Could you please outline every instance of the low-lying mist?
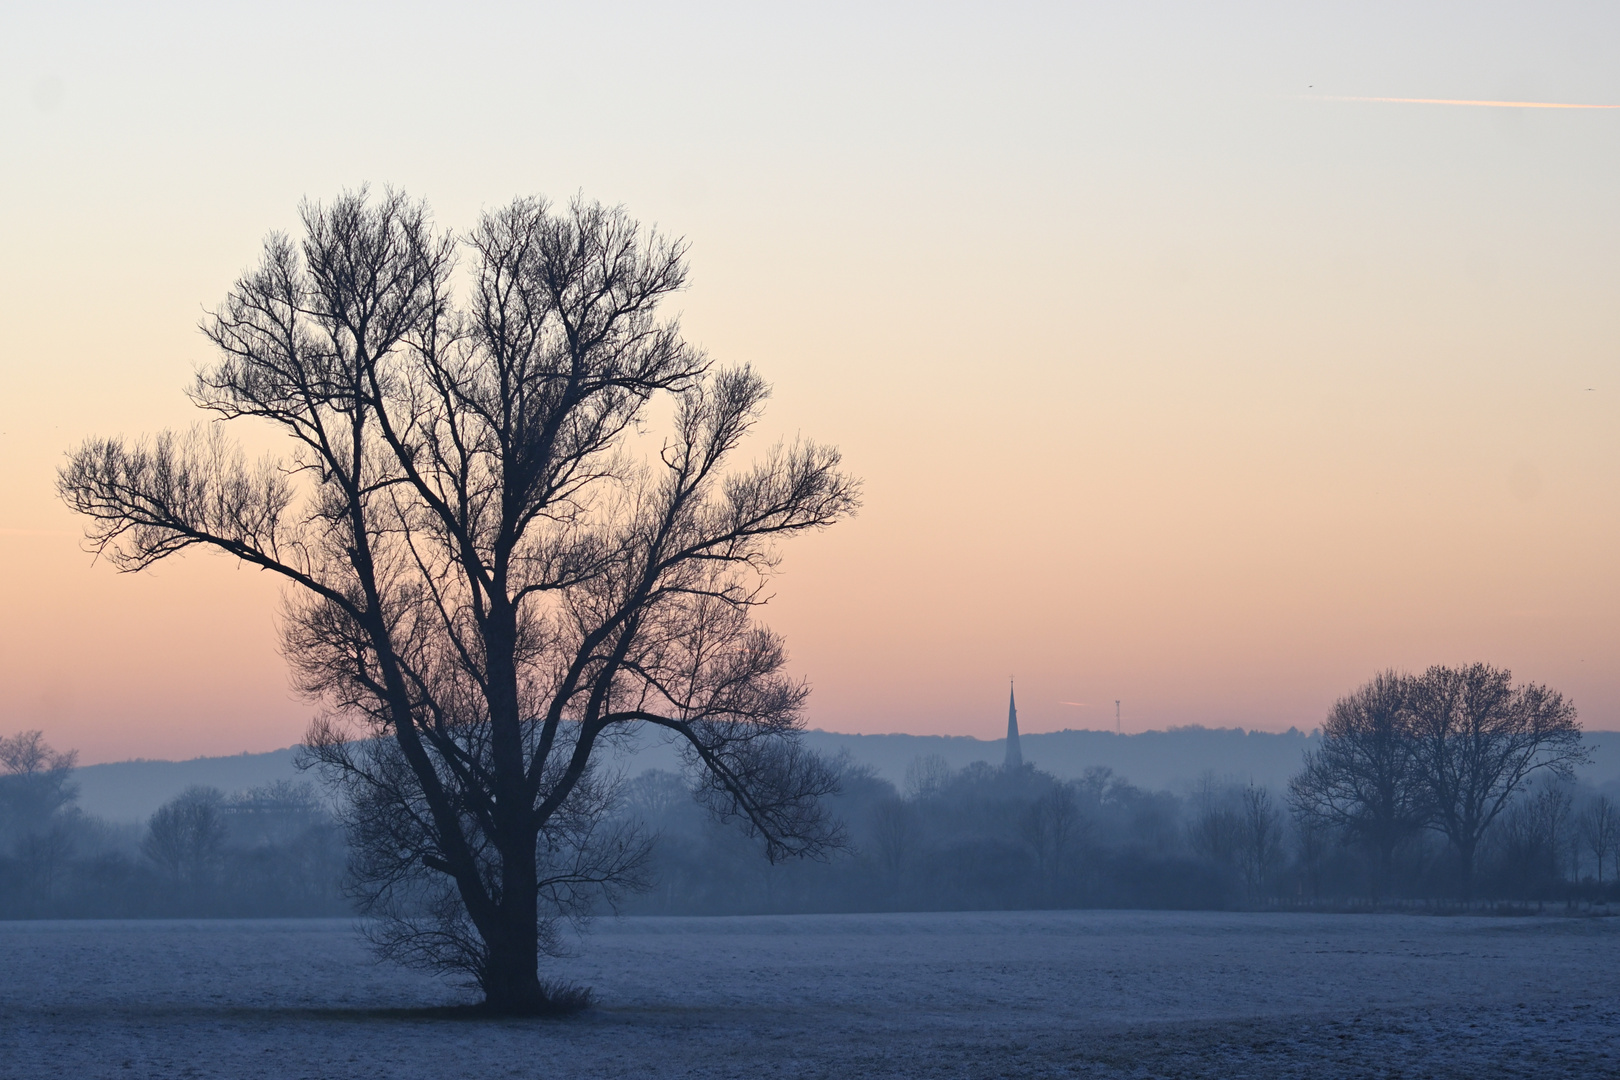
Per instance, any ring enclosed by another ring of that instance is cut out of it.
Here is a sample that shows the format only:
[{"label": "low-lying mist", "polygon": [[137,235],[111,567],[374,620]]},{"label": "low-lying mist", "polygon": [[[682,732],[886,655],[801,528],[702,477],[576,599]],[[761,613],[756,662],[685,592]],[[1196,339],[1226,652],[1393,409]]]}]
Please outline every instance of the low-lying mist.
[{"label": "low-lying mist", "polygon": [[[1079,779],[1062,779],[1031,764],[1013,770],[978,762],[954,769],[941,755],[918,755],[897,785],[846,753],[836,759],[842,788],[830,801],[843,826],[843,845],[826,858],[768,864],[755,841],[705,812],[676,771],[648,768],[622,782],[617,813],[655,836],[646,889],[621,900],[621,913],[690,915],[1094,907],[1208,909],[1357,906],[1372,902],[1451,901],[1460,894],[1453,858],[1439,834],[1417,831],[1398,846],[1390,873],[1380,875],[1375,856],[1351,837],[1313,824],[1292,811],[1286,790],[1206,776],[1175,790],[1141,788],[1106,766],[1091,767]],[[78,808],[72,754],[57,754],[32,734],[5,741],[32,752],[12,755],[0,780],[0,918],[341,916],[353,910],[342,888],[348,851],[339,824],[312,784],[281,781],[232,792],[196,785],[165,802],[144,824],[107,822]],[[1617,899],[1614,836],[1593,836],[1590,826],[1610,800],[1590,785],[1551,776],[1527,786],[1486,834],[1471,895],[1478,901],[1520,903]]]}]

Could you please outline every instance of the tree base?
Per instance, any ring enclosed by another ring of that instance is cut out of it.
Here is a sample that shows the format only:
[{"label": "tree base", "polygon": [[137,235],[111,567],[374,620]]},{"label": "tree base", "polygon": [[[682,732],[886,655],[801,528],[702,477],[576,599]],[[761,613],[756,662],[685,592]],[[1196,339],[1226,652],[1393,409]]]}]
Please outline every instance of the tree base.
[{"label": "tree base", "polygon": [[576,986],[557,982],[539,982],[536,993],[532,991],[519,996],[487,994],[484,1002],[477,1006],[478,1011],[487,1015],[518,1017],[561,1017],[578,1014],[595,1004],[594,991],[589,987]]}]

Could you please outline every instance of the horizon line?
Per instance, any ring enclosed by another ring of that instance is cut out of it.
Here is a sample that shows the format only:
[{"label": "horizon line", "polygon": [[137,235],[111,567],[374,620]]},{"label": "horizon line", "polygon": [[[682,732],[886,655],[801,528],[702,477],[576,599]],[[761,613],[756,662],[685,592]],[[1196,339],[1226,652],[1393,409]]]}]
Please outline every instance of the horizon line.
[{"label": "horizon line", "polygon": [[[1106,735],[1112,737],[1126,737],[1150,734],[1170,734],[1178,731],[1199,730],[1210,732],[1236,732],[1246,735],[1265,735],[1284,736],[1292,733],[1310,739],[1321,725],[1304,728],[1295,725],[1283,730],[1244,727],[1240,725],[1214,727],[1198,723],[1192,723],[1124,732],[1100,728],[1064,728],[1044,731],[1020,732],[1020,738],[1072,733]],[[127,764],[187,764],[195,762],[270,755],[300,749],[301,743],[265,750],[245,750],[229,754],[202,754],[184,758],[164,758],[134,757],[92,762],[75,766],[75,770]],[[965,739],[987,743],[1005,742],[1005,735],[986,738],[976,735],[935,732],[925,733],[896,731],[882,732],[856,732],[836,731],[817,727],[804,729],[806,733],[815,733],[856,738],[908,737],[921,738]],[[1620,728],[1582,728],[1585,736],[1620,735]]]}]

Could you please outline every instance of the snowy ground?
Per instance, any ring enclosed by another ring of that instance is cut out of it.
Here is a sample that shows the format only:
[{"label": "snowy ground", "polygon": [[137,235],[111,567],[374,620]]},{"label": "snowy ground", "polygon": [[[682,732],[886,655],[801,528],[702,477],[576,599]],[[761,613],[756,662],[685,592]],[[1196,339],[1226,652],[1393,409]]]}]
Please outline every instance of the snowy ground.
[{"label": "snowy ground", "polygon": [[0,923],[0,1077],[678,1077],[1432,1077],[1620,1075],[1620,921],[1202,913],[1066,912],[604,920],[557,974],[595,987],[601,1005],[574,1020],[535,1022],[474,1019],[415,1011],[466,999],[425,978],[374,965],[343,921]]}]

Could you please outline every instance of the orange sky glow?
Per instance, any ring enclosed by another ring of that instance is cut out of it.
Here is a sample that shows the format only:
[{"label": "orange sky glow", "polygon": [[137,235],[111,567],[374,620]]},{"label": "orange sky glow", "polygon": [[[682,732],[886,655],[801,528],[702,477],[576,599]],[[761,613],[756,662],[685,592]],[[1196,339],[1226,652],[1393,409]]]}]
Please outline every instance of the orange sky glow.
[{"label": "orange sky glow", "polygon": [[[814,687],[809,722],[826,730],[999,735],[1012,674],[1025,731],[1112,727],[1118,698],[1126,731],[1195,723],[1276,730],[1315,726],[1333,700],[1381,667],[1486,660],[1565,691],[1592,728],[1620,728],[1620,204],[1620,116],[1555,102],[1620,101],[1620,15],[1586,7],[1166,6],[730,8],[478,8],[449,25],[441,8],[332,9],[95,8],[95,19],[38,4],[0,46],[3,247],[0,268],[0,733],[35,727],[89,761],[261,751],[297,742],[314,708],[291,695],[276,647],[276,584],[200,552],[132,577],[92,561],[51,485],[63,452],[85,437],[193,424],[182,387],[207,354],[196,326],[273,229],[292,229],[298,202],[370,180],[426,197],[447,227],[518,194],[585,192],[691,240],[692,287],[678,302],[688,337],[725,363],[753,363],[776,387],[760,446],[798,432],[838,444],[867,486],[857,519],[791,546],[767,616]],[[1475,109],[1330,108],[1311,98],[1512,106]],[[601,50],[534,52],[525,41],[610,41],[616,68],[603,78]],[[433,61],[357,66],[343,43],[364,37],[376,55]]]}]

